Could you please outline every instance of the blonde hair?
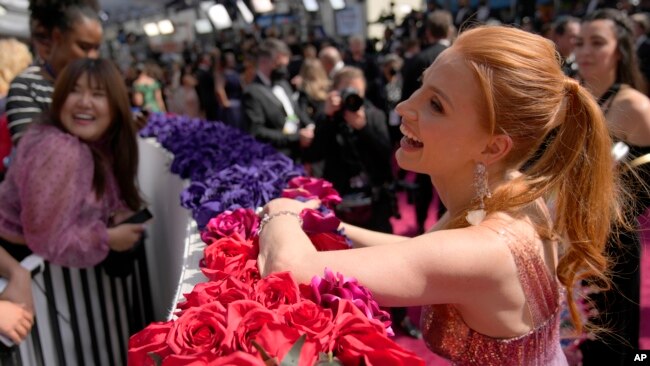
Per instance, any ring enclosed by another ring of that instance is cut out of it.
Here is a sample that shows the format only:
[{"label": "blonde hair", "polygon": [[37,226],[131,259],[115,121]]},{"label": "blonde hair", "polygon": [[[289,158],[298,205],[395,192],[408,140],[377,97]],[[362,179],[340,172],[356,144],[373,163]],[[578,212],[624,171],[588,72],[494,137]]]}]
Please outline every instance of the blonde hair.
[{"label": "blonde hair", "polygon": [[[478,81],[484,97],[485,127],[493,133],[505,133],[513,140],[513,147],[504,161],[513,168],[519,168],[533,156],[544,140],[548,139],[542,154],[523,174],[499,187],[486,202],[486,211],[491,212],[501,211],[516,214],[521,209],[535,202],[539,198],[554,198],[555,212],[552,229],[541,223],[536,223],[538,232],[545,238],[565,238],[557,270],[558,279],[570,295],[575,282],[583,278],[595,278],[603,288],[609,288],[610,281],[607,273],[609,262],[605,254],[605,247],[612,224],[623,219],[621,212],[623,198],[610,154],[612,143],[602,112],[589,92],[576,81],[565,76],[560,67],[560,59],[552,42],[539,36],[515,28],[496,26],[483,26],[462,32],[453,46],[464,58]],[[583,325],[573,299],[569,295],[567,301],[576,330],[581,331]],[[463,217],[454,217],[451,222],[450,227],[468,226]]]},{"label": "blonde hair", "polygon": [[302,88],[307,95],[315,100],[320,101],[326,100],[330,85],[330,81],[324,68],[320,60],[308,58],[304,60],[299,73],[303,80]]},{"label": "blonde hair", "polygon": [[9,86],[11,82],[18,74],[32,63],[32,56],[27,46],[14,38],[0,39],[0,96],[5,96],[8,92]]}]

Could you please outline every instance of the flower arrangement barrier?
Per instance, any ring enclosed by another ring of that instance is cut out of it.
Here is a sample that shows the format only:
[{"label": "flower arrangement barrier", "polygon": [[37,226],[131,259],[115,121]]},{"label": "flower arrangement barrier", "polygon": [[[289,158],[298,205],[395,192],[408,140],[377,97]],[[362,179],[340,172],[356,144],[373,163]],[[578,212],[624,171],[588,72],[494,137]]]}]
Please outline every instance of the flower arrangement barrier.
[{"label": "flower arrangement barrier", "polygon": [[177,306],[174,319],[151,324],[130,338],[128,360],[131,365],[424,365],[424,361],[411,352],[403,349],[391,340],[390,314],[380,308],[369,291],[355,280],[325,269],[323,277],[314,277],[310,284],[297,284],[288,271],[261,278],[257,266],[258,241],[257,230],[260,221],[253,209],[279,196],[303,200],[319,198],[323,205],[317,210],[306,209],[302,212],[303,228],[317,250],[344,250],[350,248],[349,240],[338,229],[340,222],[333,213],[332,207],[340,202],[340,197],[328,181],[300,176],[303,169],[268,146],[237,130],[221,124],[183,117],[159,115],[153,116],[141,135],[155,138],[175,156],[171,168],[173,172],[192,181],[181,197],[181,204],[191,210],[201,230],[201,238],[205,242],[204,257],[199,265],[208,281],[197,285]]}]

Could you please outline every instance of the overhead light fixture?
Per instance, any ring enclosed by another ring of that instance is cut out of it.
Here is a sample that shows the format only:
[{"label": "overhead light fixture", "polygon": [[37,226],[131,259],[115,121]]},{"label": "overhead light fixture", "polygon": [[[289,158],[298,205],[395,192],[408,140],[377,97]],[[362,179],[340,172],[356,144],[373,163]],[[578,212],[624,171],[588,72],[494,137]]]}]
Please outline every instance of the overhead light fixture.
[{"label": "overhead light fixture", "polygon": [[208,12],[208,16],[214,27],[218,30],[226,29],[232,27],[232,20],[227,10],[224,5],[220,4],[216,4],[211,7]]},{"label": "overhead light fixture", "polygon": [[194,24],[196,32],[200,34],[207,34],[212,32],[213,28],[210,22],[210,20],[206,19],[197,19]]},{"label": "overhead light fixture", "polygon": [[171,34],[174,33],[174,27],[172,22],[168,19],[163,19],[165,20],[162,20],[157,23],[160,34],[165,35]]},{"label": "overhead light fixture", "polygon": [[201,1],[199,5],[201,9],[202,10],[207,13],[211,7],[215,4],[215,1]]},{"label": "overhead light fixture", "polygon": [[274,7],[273,2],[272,4],[270,0],[252,0],[253,9],[258,13],[265,13],[270,12],[274,10]]},{"label": "overhead light fixture", "polygon": [[158,26],[158,24],[154,22],[150,22],[152,23],[148,23],[144,24],[143,28],[147,36],[151,37],[156,36],[158,36],[160,33]]},{"label": "overhead light fixture", "polygon": [[0,6],[0,16],[3,16],[7,14],[7,12],[6,8],[5,8],[2,6]]},{"label": "overhead light fixture", "polygon": [[254,20],[254,16],[250,10],[246,5],[243,0],[236,0],[236,5],[242,17],[247,24],[251,24]]},{"label": "overhead light fixture", "polygon": [[21,10],[27,10],[29,6],[29,0],[4,0],[0,1],[4,7],[8,7]]},{"label": "overhead light fixture", "polygon": [[339,10],[344,9],[346,5],[344,0],[329,0],[331,7],[335,10]]},{"label": "overhead light fixture", "polygon": [[319,10],[319,6],[318,5],[317,0],[303,0],[303,4],[305,8],[306,11],[311,12],[316,12]]}]

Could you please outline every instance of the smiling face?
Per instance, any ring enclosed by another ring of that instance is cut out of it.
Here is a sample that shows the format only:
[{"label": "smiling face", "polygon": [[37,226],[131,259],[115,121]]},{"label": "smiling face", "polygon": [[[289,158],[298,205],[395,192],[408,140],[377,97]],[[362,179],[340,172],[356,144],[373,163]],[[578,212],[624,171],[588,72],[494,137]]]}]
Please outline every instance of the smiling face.
[{"label": "smiling face", "polygon": [[583,23],[576,41],[575,53],[580,75],[586,80],[592,80],[602,78],[608,75],[615,75],[620,56],[617,47],[617,41],[614,22],[608,19],[600,19]]},{"label": "smiling face", "polygon": [[62,124],[67,131],[85,141],[91,142],[96,141],[102,138],[110,126],[112,118],[111,114],[111,110],[105,89],[90,78],[85,72],[78,79],[73,89],[67,97],[62,107],[60,118]]},{"label": "smiling face", "polygon": [[397,106],[396,111],[402,118],[401,132],[405,135],[396,154],[397,161],[401,168],[431,175],[448,174],[457,169],[465,169],[469,166],[474,167],[491,136],[481,121],[481,114],[477,107],[479,101],[485,99],[479,91],[479,87],[473,72],[464,61],[461,54],[452,47],[442,53],[424,73],[422,86],[408,99]]}]

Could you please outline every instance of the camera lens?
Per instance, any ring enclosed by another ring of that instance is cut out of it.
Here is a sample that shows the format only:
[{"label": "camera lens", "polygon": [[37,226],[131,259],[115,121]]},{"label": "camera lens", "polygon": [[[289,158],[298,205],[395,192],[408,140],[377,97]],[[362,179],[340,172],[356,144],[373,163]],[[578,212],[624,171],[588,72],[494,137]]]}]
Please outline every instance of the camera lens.
[{"label": "camera lens", "polygon": [[359,94],[357,90],[353,88],[345,88],[341,93],[341,97],[343,101],[342,107],[346,110],[354,112],[358,111],[363,105],[363,98]]}]

